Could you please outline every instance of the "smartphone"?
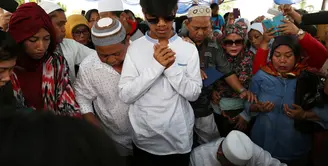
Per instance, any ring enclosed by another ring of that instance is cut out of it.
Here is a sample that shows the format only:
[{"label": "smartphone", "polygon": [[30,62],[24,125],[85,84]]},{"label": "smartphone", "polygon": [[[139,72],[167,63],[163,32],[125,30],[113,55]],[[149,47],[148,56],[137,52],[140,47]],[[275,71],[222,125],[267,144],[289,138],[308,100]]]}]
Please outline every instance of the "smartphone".
[{"label": "smartphone", "polygon": [[[267,30],[271,28],[275,28],[272,30],[278,30],[277,27],[272,20],[268,19],[267,19],[262,22],[264,26],[266,29]],[[275,36],[279,36],[279,33],[277,32],[273,35]]]},{"label": "smartphone", "polygon": [[[273,22],[276,28],[274,29],[279,30],[279,28],[278,27],[283,24],[284,24],[283,20],[286,18],[282,15],[284,14],[280,14],[278,15],[273,18]],[[278,33],[277,31],[278,34],[276,35],[280,35],[279,31]]]},{"label": "smartphone", "polygon": [[233,10],[233,14],[235,19],[240,17],[240,10],[238,8],[234,8]]}]

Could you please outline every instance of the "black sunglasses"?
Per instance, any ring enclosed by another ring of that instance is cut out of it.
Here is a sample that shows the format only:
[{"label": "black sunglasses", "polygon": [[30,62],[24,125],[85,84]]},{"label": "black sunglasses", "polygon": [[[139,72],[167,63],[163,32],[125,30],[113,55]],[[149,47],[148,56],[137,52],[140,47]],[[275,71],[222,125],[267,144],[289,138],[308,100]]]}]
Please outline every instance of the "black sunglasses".
[{"label": "black sunglasses", "polygon": [[147,21],[151,24],[158,24],[159,22],[159,18],[163,18],[166,22],[170,22],[174,20],[175,19],[175,15],[170,15],[172,16],[160,17],[150,18],[146,18]]},{"label": "black sunglasses", "polygon": [[232,46],[234,43],[236,46],[240,46],[244,44],[244,40],[242,39],[238,39],[240,40],[225,40],[224,39],[223,44],[227,46]]}]

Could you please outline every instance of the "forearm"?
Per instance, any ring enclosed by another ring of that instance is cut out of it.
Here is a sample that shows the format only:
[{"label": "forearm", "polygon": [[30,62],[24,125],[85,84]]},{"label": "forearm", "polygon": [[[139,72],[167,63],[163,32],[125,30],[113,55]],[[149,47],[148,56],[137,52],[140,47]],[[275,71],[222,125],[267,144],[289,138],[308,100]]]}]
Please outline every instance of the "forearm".
[{"label": "forearm", "polygon": [[86,113],[88,114],[84,114],[83,117],[86,121],[95,126],[100,128],[101,127],[101,123],[100,122],[95,116],[93,113]]},{"label": "forearm", "polygon": [[237,76],[235,75],[237,74],[234,74],[230,75],[231,76],[225,78],[226,83],[232,88],[236,91],[238,92],[242,89],[244,88],[242,84],[240,82]]},{"label": "forearm", "polygon": [[304,120],[313,121],[320,121],[319,115],[318,117],[314,112],[310,111],[306,111],[308,112],[304,112],[303,120],[304,118]]},{"label": "forearm", "polygon": [[292,17],[297,24],[301,24],[302,22],[302,15],[301,15],[295,11],[291,13],[290,16],[291,17]]}]

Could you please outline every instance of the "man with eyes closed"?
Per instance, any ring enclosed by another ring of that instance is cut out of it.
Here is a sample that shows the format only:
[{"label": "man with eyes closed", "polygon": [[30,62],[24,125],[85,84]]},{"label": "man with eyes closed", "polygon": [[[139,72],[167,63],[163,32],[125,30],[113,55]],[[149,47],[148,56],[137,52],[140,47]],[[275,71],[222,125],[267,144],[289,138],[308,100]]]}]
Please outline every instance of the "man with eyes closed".
[{"label": "man with eyes closed", "polygon": [[[224,74],[223,78],[227,84],[237,92],[240,96],[240,98],[246,99],[252,102],[258,101],[257,100],[253,93],[249,92],[240,82],[236,75],[233,71],[231,64],[227,60],[224,54],[221,46],[215,41],[208,38],[210,32],[211,24],[211,8],[204,6],[195,6],[190,8],[188,14],[188,19],[186,23],[188,31],[188,34],[179,34],[186,40],[195,44],[197,48],[200,57],[200,61],[201,75],[203,80],[207,79],[207,76],[204,70],[210,67],[213,67],[220,72]],[[201,126],[203,122],[209,123],[208,120],[213,113],[211,109],[209,109],[210,101],[208,98],[212,93],[211,99],[213,104],[217,105],[220,100],[220,94],[216,91],[212,91],[211,85],[208,87],[203,87],[202,92],[199,98],[196,102],[191,103],[195,112],[196,118],[195,127],[197,133],[208,133],[198,136],[205,138],[205,142],[211,141],[212,137],[211,136],[210,129],[207,130],[202,127],[198,130],[204,130],[201,132],[197,132],[198,128],[197,126],[200,125]]]}]

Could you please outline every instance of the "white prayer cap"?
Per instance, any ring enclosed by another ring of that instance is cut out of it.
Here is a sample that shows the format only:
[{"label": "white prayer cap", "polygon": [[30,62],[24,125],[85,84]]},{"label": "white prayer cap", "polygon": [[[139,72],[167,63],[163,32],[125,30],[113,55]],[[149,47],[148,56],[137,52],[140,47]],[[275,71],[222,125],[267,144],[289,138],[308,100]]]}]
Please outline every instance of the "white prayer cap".
[{"label": "white prayer cap", "polygon": [[104,12],[120,11],[124,11],[123,4],[122,0],[100,0],[98,3],[98,9],[99,13]]},{"label": "white prayer cap", "polygon": [[239,131],[233,130],[227,136],[224,140],[222,144],[222,150],[224,155],[231,163],[236,165],[238,166],[242,166],[247,165],[247,164],[252,157],[253,145],[253,143],[247,135]]},{"label": "white prayer cap", "polygon": [[38,4],[47,14],[49,14],[59,9],[63,9],[57,4],[52,2],[47,1],[43,1]]},{"label": "white prayer cap", "polygon": [[263,35],[264,34],[264,30],[263,25],[262,23],[253,23],[251,26],[249,31],[253,30],[257,30],[258,31]]},{"label": "white prayer cap", "polygon": [[212,14],[211,9],[210,7],[206,6],[195,6],[191,8],[188,11],[188,18],[197,17],[203,16],[207,16],[211,17]]}]

